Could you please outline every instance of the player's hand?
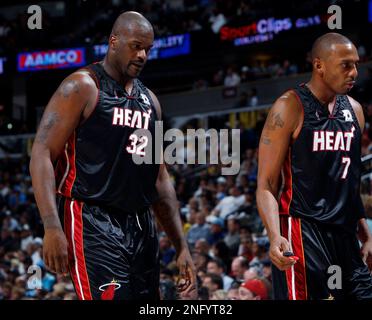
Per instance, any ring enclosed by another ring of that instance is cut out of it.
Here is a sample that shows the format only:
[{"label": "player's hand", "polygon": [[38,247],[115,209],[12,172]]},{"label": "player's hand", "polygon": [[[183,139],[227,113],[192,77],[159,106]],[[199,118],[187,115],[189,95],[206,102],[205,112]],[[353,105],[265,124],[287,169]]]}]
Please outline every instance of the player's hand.
[{"label": "player's hand", "polygon": [[65,234],[61,228],[51,228],[45,230],[43,245],[43,257],[46,267],[52,272],[66,276],[68,273],[68,245]]},{"label": "player's hand", "polygon": [[178,256],[177,261],[177,265],[179,269],[179,278],[177,282],[177,288],[180,298],[184,300],[197,300],[197,285],[196,270],[189,251],[186,247],[185,249],[181,250],[180,254]]},{"label": "player's hand", "polygon": [[368,267],[371,272],[372,272],[372,238],[369,238],[367,241],[362,244],[361,251],[361,255],[364,262]]},{"label": "player's hand", "polygon": [[279,270],[283,271],[288,269],[293,265],[296,263],[296,259],[292,257],[286,257],[282,254],[287,251],[290,251],[290,247],[289,243],[287,239],[281,236],[278,236],[270,240],[270,250],[269,252],[270,258],[272,262]]}]

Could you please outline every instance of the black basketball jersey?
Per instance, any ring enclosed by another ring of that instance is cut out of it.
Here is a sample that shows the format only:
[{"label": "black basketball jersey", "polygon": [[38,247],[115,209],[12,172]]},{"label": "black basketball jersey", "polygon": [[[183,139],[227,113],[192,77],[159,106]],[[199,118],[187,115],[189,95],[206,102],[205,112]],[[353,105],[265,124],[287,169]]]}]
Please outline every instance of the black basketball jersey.
[{"label": "black basketball jersey", "polygon": [[66,144],[65,148],[58,158],[55,167],[57,193],[61,194],[66,197],[75,198],[90,203],[96,203],[129,212],[134,212],[149,206],[157,197],[157,192],[155,186],[159,169],[159,164],[136,164],[131,157],[133,153],[141,154],[145,153],[146,141],[134,134],[135,129],[143,129],[151,134],[152,140],[148,140],[154,150],[155,133],[156,109],[147,89],[138,79],[134,80],[132,92],[129,96],[122,86],[107,74],[99,62],[86,67],[96,82],[99,92],[95,109],[89,117],[78,126]]},{"label": "black basketball jersey", "polygon": [[311,220],[318,222],[340,226],[355,233],[356,223],[364,214],[360,196],[361,152],[361,130],[356,116],[347,96],[343,95],[336,96],[336,101],[331,115],[328,110],[328,106],[323,106],[306,85],[302,84],[294,89],[303,107],[304,117],[302,128],[298,137],[290,146],[282,171],[282,185],[280,197],[280,213]]}]

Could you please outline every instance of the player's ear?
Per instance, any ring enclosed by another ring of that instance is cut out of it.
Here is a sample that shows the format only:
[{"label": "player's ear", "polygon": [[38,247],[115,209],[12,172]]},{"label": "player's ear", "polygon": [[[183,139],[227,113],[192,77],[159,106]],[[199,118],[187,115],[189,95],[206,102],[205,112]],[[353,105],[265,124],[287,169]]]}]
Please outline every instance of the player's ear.
[{"label": "player's ear", "polygon": [[117,49],[118,45],[118,38],[115,34],[111,34],[109,40],[109,45],[114,52]]},{"label": "player's ear", "polygon": [[313,70],[319,74],[321,76],[323,76],[323,66],[322,62],[319,58],[315,58],[313,61]]}]

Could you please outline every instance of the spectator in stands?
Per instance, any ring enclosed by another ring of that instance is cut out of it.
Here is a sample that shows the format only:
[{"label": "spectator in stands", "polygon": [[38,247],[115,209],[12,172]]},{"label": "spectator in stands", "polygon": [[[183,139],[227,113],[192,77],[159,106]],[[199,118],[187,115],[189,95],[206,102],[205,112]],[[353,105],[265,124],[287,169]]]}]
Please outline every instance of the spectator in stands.
[{"label": "spectator in stands", "polygon": [[27,246],[32,243],[33,239],[32,230],[31,232],[30,228],[28,224],[26,224],[22,226],[21,235],[21,250],[26,250]]},{"label": "spectator in stands", "polygon": [[216,197],[217,200],[219,201],[223,199],[226,195],[228,193],[227,186],[227,182],[225,177],[221,176],[217,179]]},{"label": "spectator in stands", "polygon": [[208,288],[209,298],[211,298],[211,297],[215,291],[223,289],[223,281],[221,277],[221,276],[218,275],[213,273],[207,273],[203,280],[202,286]]},{"label": "spectator in stands", "polygon": [[214,291],[212,295],[211,295],[209,300],[227,300],[227,292],[224,290],[219,289],[219,290]]},{"label": "spectator in stands", "polygon": [[225,273],[226,267],[221,259],[217,258],[214,258],[208,262],[207,267],[207,273],[211,274],[215,274],[221,277],[223,281],[223,290],[228,291],[231,286],[232,282],[233,284],[234,279],[229,276]]},{"label": "spectator in stands", "polygon": [[268,297],[268,291],[265,284],[262,280],[258,279],[252,279],[245,282],[240,286],[239,291],[240,300],[266,300]]},{"label": "spectator in stands", "polygon": [[253,257],[249,264],[250,267],[253,267],[257,268],[259,273],[262,273],[263,265],[262,261],[266,260],[270,257],[268,255],[269,245],[269,241],[267,237],[260,237],[262,238],[258,238],[253,242],[252,247],[252,253]]},{"label": "spectator in stands", "polygon": [[248,106],[253,107],[258,106],[258,102],[257,89],[254,87],[250,89],[248,100],[248,104],[246,105],[250,105]]},{"label": "spectator in stands", "polygon": [[252,243],[253,245],[252,237],[251,235],[241,234],[240,232],[240,243],[238,251],[238,256],[242,256],[244,257],[249,261],[251,261],[253,257],[252,250]]},{"label": "spectator in stands", "polygon": [[165,233],[162,233],[159,238],[159,249],[160,261],[164,264],[162,265],[166,266],[172,261],[175,256],[176,252],[174,248],[172,246],[170,241],[168,237]]},{"label": "spectator in stands", "polygon": [[222,260],[227,269],[225,274],[229,274],[231,270],[231,265],[232,257],[230,252],[228,248],[223,240],[217,242],[212,246],[211,251],[211,256],[214,258],[218,258]]},{"label": "spectator in stands", "polygon": [[208,288],[207,288],[203,286],[199,286],[198,295],[198,300],[209,300],[209,292]]},{"label": "spectator in stands", "polygon": [[200,212],[198,212],[196,216],[196,220],[195,224],[192,225],[186,237],[188,243],[191,248],[193,248],[197,240],[202,238],[207,239],[209,238],[211,232],[210,229],[210,225],[206,223],[206,217],[204,213]]},{"label": "spectator in stands", "polygon": [[228,247],[233,256],[237,255],[240,243],[240,239],[239,230],[240,227],[239,222],[235,215],[232,215],[227,218],[227,233],[224,238],[224,241]]},{"label": "spectator in stands", "polygon": [[10,231],[13,231],[19,228],[20,228],[19,224],[15,218],[13,216],[12,218],[11,211],[9,210],[5,210],[4,215],[3,223],[1,227]]},{"label": "spectator in stands", "polygon": [[231,285],[227,293],[227,299],[230,300],[240,300],[239,291],[240,283],[235,281],[231,284]]},{"label": "spectator in stands", "polygon": [[220,69],[214,73],[212,80],[212,85],[214,86],[218,86],[223,85],[224,81],[224,71],[221,69]]},{"label": "spectator in stands", "polygon": [[249,264],[248,259],[242,256],[238,256],[233,259],[231,266],[231,274],[235,279],[236,281],[240,281],[240,282],[244,281],[244,272],[249,269]]},{"label": "spectator in stands", "polygon": [[277,70],[277,75],[278,77],[291,75],[293,74],[297,74],[298,70],[298,69],[297,65],[293,64],[287,59],[286,58],[283,62],[282,66]]},{"label": "spectator in stands", "polygon": [[203,238],[199,239],[195,242],[195,243],[193,252],[197,252],[197,253],[209,255],[210,247],[210,246],[207,240]]},{"label": "spectator in stands", "polygon": [[177,292],[175,284],[173,280],[169,279],[162,279],[164,280],[160,280],[159,286],[160,296],[161,300],[177,300]]},{"label": "spectator in stands", "polygon": [[250,72],[248,65],[247,67],[246,65],[241,68],[240,79],[241,79],[241,83],[244,83],[248,81],[249,79],[250,81],[250,75],[249,70]]},{"label": "spectator in stands", "polygon": [[235,186],[230,189],[230,196],[227,196],[222,199],[212,211],[212,214],[218,216],[223,219],[226,219],[228,215],[233,213],[240,207],[245,203],[245,197],[243,193],[242,195],[242,189],[236,186]]},{"label": "spectator in stands", "polygon": [[39,237],[35,238],[34,238],[32,242],[27,246],[26,251],[29,257],[31,257],[33,266],[34,265],[43,266],[42,253],[42,248],[43,240]]},{"label": "spectator in stands", "polygon": [[257,278],[263,276],[263,274],[261,270],[259,268],[255,267],[249,267],[249,269],[244,272],[244,281],[246,281]]},{"label": "spectator in stands", "polygon": [[199,207],[199,203],[197,199],[194,197],[193,197],[189,199],[188,206],[189,212],[190,210],[194,210],[198,211]]},{"label": "spectator in stands", "polygon": [[203,192],[208,188],[208,180],[204,178],[203,177],[200,181],[198,189],[194,192],[194,198],[196,199],[202,196]]},{"label": "spectator in stands", "polygon": [[206,272],[207,269],[207,265],[211,258],[208,254],[200,253],[192,251],[192,256],[197,272],[201,271]]},{"label": "spectator in stands", "polygon": [[263,267],[262,272],[262,276],[270,283],[272,283],[272,272],[271,263],[270,259],[264,259],[266,260],[262,260]]},{"label": "spectator in stands", "polygon": [[224,79],[224,86],[229,88],[230,87],[237,87],[240,83],[240,76],[235,72],[233,67],[228,67],[225,78]]},{"label": "spectator in stands", "polygon": [[225,224],[223,219],[215,216],[210,216],[208,220],[210,224],[210,234],[207,240],[210,245],[212,245],[218,242],[223,240],[225,236],[224,227]]}]

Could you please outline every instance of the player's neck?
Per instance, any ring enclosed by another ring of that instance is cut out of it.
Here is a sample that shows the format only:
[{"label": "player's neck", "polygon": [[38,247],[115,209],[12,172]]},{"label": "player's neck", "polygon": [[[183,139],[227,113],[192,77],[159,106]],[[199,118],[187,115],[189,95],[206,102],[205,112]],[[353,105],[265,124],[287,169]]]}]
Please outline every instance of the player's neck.
[{"label": "player's neck", "polygon": [[109,62],[107,56],[106,56],[103,61],[102,65],[106,73],[123,87],[127,92],[131,92],[131,88],[133,87],[133,79],[129,77],[125,77],[121,72],[117,70],[113,64]]},{"label": "player's neck", "polygon": [[306,85],[312,93],[319,101],[322,105],[327,105],[333,101],[334,101],[336,94],[332,91],[330,90],[324,85],[319,81],[314,81],[312,78]]}]

